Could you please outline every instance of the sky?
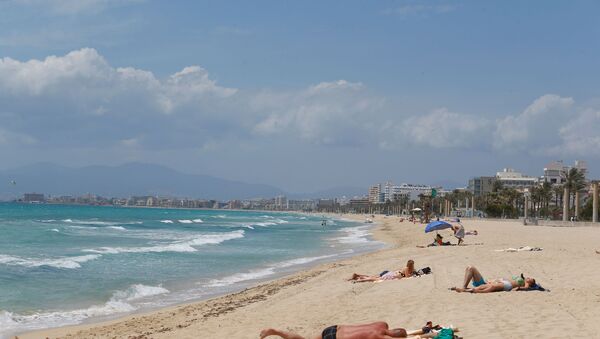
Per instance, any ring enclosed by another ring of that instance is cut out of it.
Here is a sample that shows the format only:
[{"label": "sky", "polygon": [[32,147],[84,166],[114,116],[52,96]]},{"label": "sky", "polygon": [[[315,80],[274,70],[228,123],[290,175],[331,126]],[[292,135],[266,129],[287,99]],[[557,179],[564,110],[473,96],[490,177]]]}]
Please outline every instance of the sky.
[{"label": "sky", "polygon": [[587,160],[591,177],[600,177],[600,27],[597,23],[598,1],[452,1],[446,0],[312,1],[0,0],[0,157],[0,170],[41,162],[50,162],[67,166],[112,165],[134,162],[160,164],[188,173],[205,174],[252,183],[272,184],[290,192],[308,192],[339,186],[365,187],[376,182],[440,183],[449,182],[465,185],[471,176],[492,175],[506,166],[539,177],[548,161],[561,159],[570,164],[576,159]]}]

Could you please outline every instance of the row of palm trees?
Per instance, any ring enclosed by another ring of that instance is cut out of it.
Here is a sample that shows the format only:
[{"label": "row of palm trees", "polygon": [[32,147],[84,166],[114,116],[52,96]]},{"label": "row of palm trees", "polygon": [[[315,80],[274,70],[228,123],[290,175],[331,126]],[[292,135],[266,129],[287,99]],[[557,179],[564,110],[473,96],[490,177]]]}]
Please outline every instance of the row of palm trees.
[{"label": "row of palm trees", "polygon": [[433,197],[421,194],[417,201],[410,200],[408,196],[403,196],[395,201],[387,201],[383,204],[372,204],[367,211],[374,213],[399,214],[417,207],[421,208],[426,218],[432,215],[444,214],[447,200],[455,208],[472,208],[472,201],[474,200],[476,209],[483,212],[490,217],[511,218],[517,218],[525,215],[526,208],[528,216],[543,218],[558,218],[561,213],[561,204],[563,208],[563,220],[568,220],[570,216],[580,216],[579,210],[581,193],[587,186],[584,173],[574,167],[565,174],[564,182],[558,185],[545,182],[538,186],[531,187],[527,194],[513,188],[503,186],[500,181],[495,181],[491,192],[473,198],[473,193],[469,191],[455,190],[442,196]]}]

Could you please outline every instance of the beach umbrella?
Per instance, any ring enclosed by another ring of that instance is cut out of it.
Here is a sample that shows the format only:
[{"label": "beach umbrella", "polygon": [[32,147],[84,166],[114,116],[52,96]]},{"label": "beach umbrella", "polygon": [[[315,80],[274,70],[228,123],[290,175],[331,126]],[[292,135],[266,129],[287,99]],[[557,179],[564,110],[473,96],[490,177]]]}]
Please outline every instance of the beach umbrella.
[{"label": "beach umbrella", "polygon": [[425,233],[431,232],[434,231],[438,231],[444,229],[452,228],[452,225],[444,221],[433,221],[427,225],[425,229]]}]

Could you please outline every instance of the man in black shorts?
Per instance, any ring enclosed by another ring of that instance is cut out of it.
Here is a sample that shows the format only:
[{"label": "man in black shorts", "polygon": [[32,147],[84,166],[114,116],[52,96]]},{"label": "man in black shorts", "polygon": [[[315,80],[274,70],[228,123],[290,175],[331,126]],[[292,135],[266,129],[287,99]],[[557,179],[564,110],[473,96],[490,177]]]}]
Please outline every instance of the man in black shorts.
[{"label": "man in black shorts", "polygon": [[[379,339],[402,338],[408,337],[405,329],[400,328],[390,329],[387,323],[383,322],[375,322],[370,324],[352,325],[338,325],[327,327],[321,334],[310,337],[316,339]],[[274,335],[286,339],[306,339],[306,338],[297,334],[269,328],[261,331],[260,338],[265,338]]]}]

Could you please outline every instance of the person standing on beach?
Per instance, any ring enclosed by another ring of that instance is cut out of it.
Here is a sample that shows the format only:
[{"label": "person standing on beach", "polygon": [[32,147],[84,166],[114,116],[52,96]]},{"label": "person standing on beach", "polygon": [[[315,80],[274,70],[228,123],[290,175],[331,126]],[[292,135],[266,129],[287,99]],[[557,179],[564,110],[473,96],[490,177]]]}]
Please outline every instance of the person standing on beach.
[{"label": "person standing on beach", "polygon": [[[373,322],[375,323],[356,325],[336,325],[325,328],[322,332],[309,338],[318,339],[379,339],[402,338],[408,337],[405,329],[401,328],[389,329],[389,325],[385,322]],[[285,339],[305,339],[307,338],[295,333],[269,328],[261,331],[260,336],[261,339],[271,336],[278,336]]]},{"label": "person standing on beach", "polygon": [[463,243],[465,235],[465,231],[464,227],[461,223],[457,223],[459,224],[452,225],[452,229],[454,233],[454,235],[458,240],[458,245],[460,245]]}]

